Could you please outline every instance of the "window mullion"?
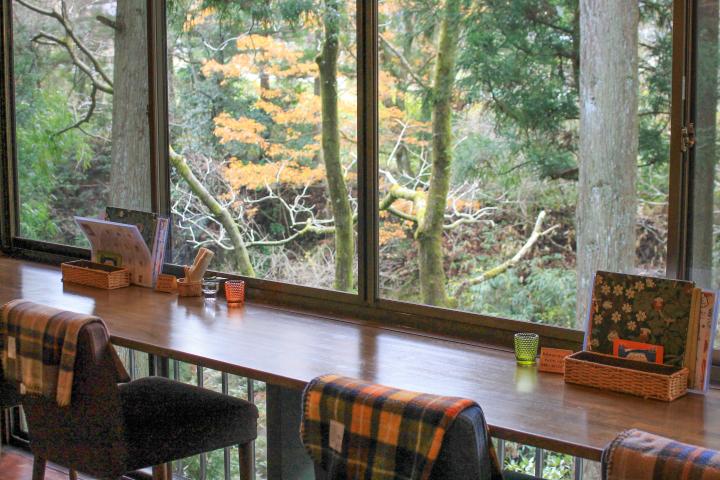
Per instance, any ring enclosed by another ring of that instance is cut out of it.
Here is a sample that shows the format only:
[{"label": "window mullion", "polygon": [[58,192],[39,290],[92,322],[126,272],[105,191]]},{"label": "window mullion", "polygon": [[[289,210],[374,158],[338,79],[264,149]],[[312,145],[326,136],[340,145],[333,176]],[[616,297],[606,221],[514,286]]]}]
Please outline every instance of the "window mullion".
[{"label": "window mullion", "polygon": [[170,196],[169,163],[167,87],[167,60],[165,0],[147,0],[148,20],[148,35],[149,115],[151,144],[150,149],[152,158],[153,190],[152,194],[153,206],[153,211],[162,214],[170,214]]},{"label": "window mullion", "polygon": [[688,227],[690,186],[689,181],[689,154],[682,151],[682,130],[690,118],[691,87],[692,61],[691,51],[692,13],[692,0],[675,0],[673,7],[673,50],[670,164],[668,216],[668,234],[666,275],[671,278],[688,278],[688,263],[689,231]]},{"label": "window mullion", "polygon": [[378,297],[378,268],[377,197],[378,121],[377,106],[378,102],[377,27],[377,2],[357,0],[358,71],[358,128],[359,148],[358,175],[358,291],[364,304],[374,305]]},{"label": "window mullion", "polygon": [[2,146],[3,150],[0,160],[0,244],[4,249],[12,247],[12,238],[17,235],[18,227],[17,176],[16,170],[15,147],[14,100],[14,88],[12,80],[13,61],[12,56],[12,8],[10,0],[2,0],[1,5],[0,17],[2,32],[2,97],[0,111],[2,118]]}]

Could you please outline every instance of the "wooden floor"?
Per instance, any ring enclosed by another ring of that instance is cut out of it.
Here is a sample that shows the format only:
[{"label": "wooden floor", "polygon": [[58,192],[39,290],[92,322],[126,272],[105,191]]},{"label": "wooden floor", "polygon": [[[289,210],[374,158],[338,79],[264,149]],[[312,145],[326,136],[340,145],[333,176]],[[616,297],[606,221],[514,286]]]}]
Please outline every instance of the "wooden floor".
[{"label": "wooden floor", "polygon": [[[32,457],[26,452],[4,446],[0,455],[0,480],[31,480],[32,476]],[[45,480],[67,480],[68,476],[67,471],[55,465],[48,465],[46,471]]]}]

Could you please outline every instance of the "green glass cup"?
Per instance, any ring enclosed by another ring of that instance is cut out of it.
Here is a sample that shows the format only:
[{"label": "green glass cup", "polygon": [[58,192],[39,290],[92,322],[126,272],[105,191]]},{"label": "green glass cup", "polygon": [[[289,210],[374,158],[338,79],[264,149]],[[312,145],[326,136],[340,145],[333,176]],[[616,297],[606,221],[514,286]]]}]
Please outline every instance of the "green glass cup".
[{"label": "green glass cup", "polygon": [[539,338],[538,334],[530,333],[518,333],[514,335],[514,347],[517,364],[523,366],[535,365],[539,344]]}]

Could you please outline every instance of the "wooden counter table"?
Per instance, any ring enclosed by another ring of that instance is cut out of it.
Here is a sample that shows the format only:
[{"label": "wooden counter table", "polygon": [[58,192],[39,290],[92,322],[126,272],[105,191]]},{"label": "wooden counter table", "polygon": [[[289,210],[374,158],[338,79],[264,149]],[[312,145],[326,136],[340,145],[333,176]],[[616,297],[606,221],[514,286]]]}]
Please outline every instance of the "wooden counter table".
[{"label": "wooden counter table", "polygon": [[[596,460],[607,442],[623,429],[635,427],[686,442],[720,450],[720,394],[714,391],[705,396],[691,394],[670,404],[565,384],[561,375],[537,373],[534,368],[516,367],[512,354],[504,351],[395,331],[357,323],[334,320],[251,304],[229,310],[221,299],[216,306],[205,306],[202,298],[182,298],[137,287],[108,291],[61,283],[58,267],[0,257],[0,304],[15,298],[24,298],[61,308],[98,315],[106,321],[115,344],[265,381],[279,388],[300,389],[314,377],[331,371],[401,388],[471,398],[481,405],[494,436]],[[296,435],[296,425],[290,424],[288,434]]]}]

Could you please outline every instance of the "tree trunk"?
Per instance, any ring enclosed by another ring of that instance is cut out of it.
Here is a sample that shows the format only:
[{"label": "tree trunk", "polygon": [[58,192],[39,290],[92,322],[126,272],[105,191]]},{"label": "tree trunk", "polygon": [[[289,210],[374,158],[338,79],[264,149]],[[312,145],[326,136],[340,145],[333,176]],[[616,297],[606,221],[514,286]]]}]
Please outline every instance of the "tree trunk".
[{"label": "tree trunk", "polygon": [[716,120],[718,93],[718,0],[701,0],[698,5],[698,69],[696,77],[696,90],[697,94],[696,111],[696,122],[697,142],[694,148],[692,205],[691,226],[692,235],[691,256],[691,278],[704,288],[714,288],[712,270],[714,189],[716,157]]},{"label": "tree trunk", "polygon": [[114,39],[113,109],[112,120],[112,160],[110,178],[110,204],[114,206],[150,211],[152,207],[151,202],[151,172],[148,106],[149,99],[148,91],[147,38],[147,17],[145,0],[125,0],[117,2],[116,22],[117,26]]},{"label": "tree trunk", "polygon": [[324,40],[321,54],[317,59],[320,76],[320,91],[322,106],[322,150],[335,227],[335,276],[334,289],[349,292],[353,287],[354,238],[352,212],[340,157],[340,146],[337,81],[337,65],[339,45],[340,13],[341,2],[337,0],[326,0],[324,18]]},{"label": "tree trunk", "polygon": [[452,161],[452,97],[455,79],[456,61],[459,40],[460,0],[447,0],[444,7],[432,93],[432,167],[426,207],[423,212],[416,212],[419,220],[416,237],[419,242],[420,280],[422,300],[426,305],[449,306],[449,301],[446,289],[446,277],[443,266],[442,242],[444,218],[450,179],[450,168]]},{"label": "tree trunk", "polygon": [[635,257],[636,193],[638,139],[638,31],[639,11],[637,2],[625,0],[580,0],[580,135],[577,215],[577,269],[578,281],[577,304],[577,323],[582,327],[587,310],[590,284],[593,273],[600,268],[625,273],[633,270]]}]

